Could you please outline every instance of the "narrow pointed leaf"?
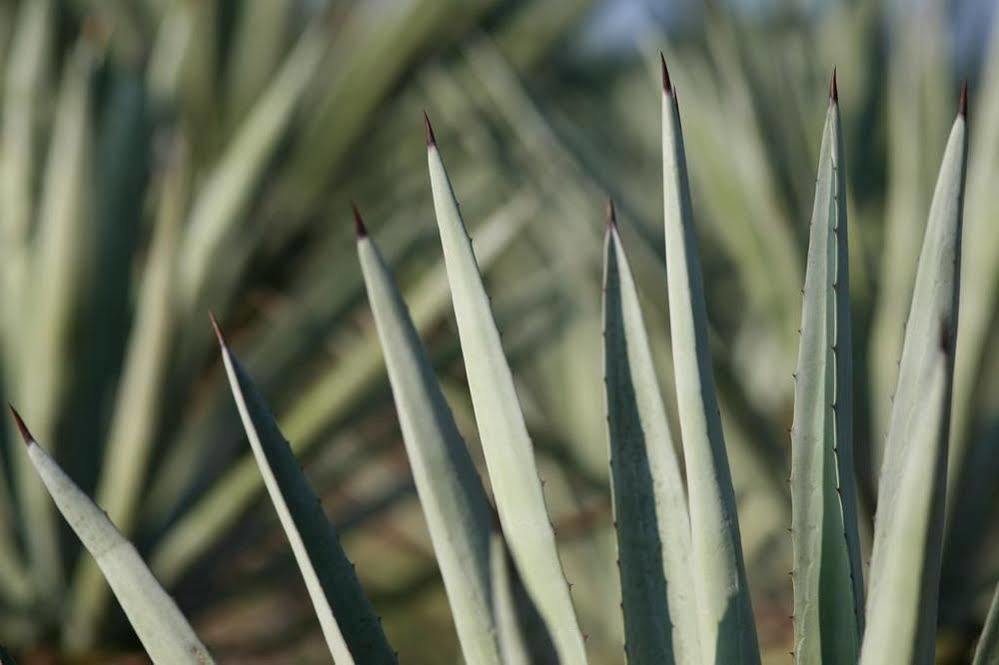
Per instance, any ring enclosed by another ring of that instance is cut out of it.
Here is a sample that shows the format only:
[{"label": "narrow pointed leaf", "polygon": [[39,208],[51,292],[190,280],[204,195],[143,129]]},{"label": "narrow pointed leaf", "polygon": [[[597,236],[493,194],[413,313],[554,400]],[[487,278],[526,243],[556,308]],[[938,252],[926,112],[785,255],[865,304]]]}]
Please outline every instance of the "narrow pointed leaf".
[{"label": "narrow pointed leaf", "polygon": [[977,644],[972,665],[999,665],[999,586],[998,584],[980,637]]},{"label": "narrow pointed leaf", "polygon": [[[253,459],[245,457],[223,474],[209,491],[190,508],[167,532],[153,551],[149,561],[159,577],[165,581],[176,580],[239,518],[262,489],[263,481]],[[324,372],[307,387],[283,419],[295,453],[304,453],[321,440],[320,434],[332,424],[341,422],[346,413],[380,386],[385,374],[382,353],[377,340],[369,335],[349,343],[336,366]],[[485,269],[509,248],[534,204],[521,198],[503,207],[484,226],[480,236],[481,264]],[[444,266],[439,264],[414,283],[408,300],[414,322],[421,331],[427,330],[440,320],[448,305],[448,289]]]},{"label": "narrow pointed leaf", "polygon": [[[30,268],[32,308],[24,308],[29,315],[31,335],[25,338],[22,350],[19,399],[29,417],[34,418],[42,439],[51,440],[56,430],[74,364],[74,336],[81,314],[81,302],[91,266],[89,261],[94,233],[90,194],[92,147],[91,109],[91,79],[96,55],[91,44],[84,40],[77,43],[65,65],[48,154]],[[36,582],[49,603],[58,603],[63,574],[59,555],[57,523],[45,494],[32,473],[26,457],[21,457],[20,501],[24,521],[32,526],[25,533]]]},{"label": "narrow pointed leaf", "polygon": [[523,584],[498,523],[498,516],[493,516],[494,529],[491,544],[491,573],[493,608],[496,619],[497,634],[504,665],[559,665],[559,659],[549,631]]},{"label": "narrow pointed leaf", "polygon": [[511,587],[513,563],[508,558],[506,547],[501,537],[497,535],[493,541],[491,562],[494,605],[494,610],[497,621],[497,637],[500,644],[504,665],[531,665],[527,644],[518,624],[517,610]]},{"label": "narrow pointed leaf", "polygon": [[490,572],[490,509],[486,495],[465,443],[456,426],[427,354],[389,270],[372,240],[365,234],[358,236],[358,252],[370,303],[384,355],[411,469],[434,547],[465,659],[471,665],[501,663],[491,596]]},{"label": "narrow pointed leaf", "polygon": [[[946,146],[924,236],[906,330],[880,480],[867,607],[868,622],[860,657],[862,665],[885,665],[933,662],[943,524],[944,495],[942,487],[946,477],[952,359],[948,348],[956,336],[963,198],[967,148],[966,117],[958,114]],[[943,337],[948,353],[940,352]],[[942,425],[944,434],[931,430]]]},{"label": "narrow pointed leaf", "polygon": [[428,162],[435,209],[474,412],[498,511],[514,559],[528,591],[550,629],[563,665],[575,665],[586,661],[583,641],[557,551],[554,532],[548,516],[531,443],[517,397],[511,371],[503,353],[501,341],[468,234],[432,132],[428,131]]},{"label": "narrow pointed leaf", "polygon": [[130,542],[125,539],[101,509],[90,500],[35,441],[14,413],[25,441],[27,453],[38,474],[64,518],[96,561],[150,658],[159,665],[207,664],[214,661],[168,594],[162,588]]},{"label": "narrow pointed leaf", "polygon": [[299,566],[333,659],[338,665],[396,663],[396,657],[382,630],[380,619],[376,616],[321,504],[263,399],[219,333],[220,346],[230,386],[255,458],[266,487]]},{"label": "narrow pointed leaf", "polygon": [[203,290],[212,286],[207,278],[227,238],[233,234],[255,189],[257,181],[293,116],[295,110],[322,58],[327,42],[322,30],[310,29],[305,31],[281,68],[241,125],[220,160],[210,172],[192,206],[188,227],[183,243],[180,292],[182,306],[194,309]]},{"label": "narrow pointed leaf", "polygon": [[622,593],[626,651],[629,663],[672,663],[696,665],[700,663],[697,624],[690,571],[690,527],[686,495],[655,371],[635,284],[615,224],[610,223],[605,236],[604,301],[604,364],[611,465],[611,482]]},{"label": "narrow pointed leaf", "polygon": [[831,98],[822,137],[803,296],[801,337],[796,378],[791,473],[795,662],[810,665],[856,664],[862,630],[863,590],[852,451],[852,375],[845,178],[838,106]]},{"label": "narrow pointed leaf", "polygon": [[943,513],[947,458],[947,438],[949,423],[951,358],[948,351],[938,348],[923,362],[923,374],[915,378],[921,387],[917,406],[907,424],[911,447],[901,464],[884,473],[892,476],[895,486],[894,498],[903,509],[890,511],[892,504],[879,509],[871,571],[871,584],[867,610],[868,623],[863,642],[860,661],[861,665],[929,665],[935,662],[937,600],[942,542]]},{"label": "narrow pointed leaf", "polygon": [[[31,257],[31,221],[34,215],[34,180],[37,169],[36,142],[47,92],[53,36],[53,1],[40,0],[19,6],[9,47],[10,57],[5,75],[0,140],[0,227],[4,240],[0,247],[0,310],[3,314],[0,324],[4,384],[7,394],[16,394],[21,378],[19,373],[25,347],[30,337],[24,324],[22,300],[25,296]],[[15,546],[13,506],[6,477],[0,477],[0,584],[6,597],[24,603],[30,593],[30,582]],[[39,496],[37,482],[31,472],[32,495]]]},{"label": "narrow pointed leaf", "polygon": [[[125,534],[132,532],[153,445],[172,335],[174,297],[173,282],[177,260],[176,250],[187,200],[188,167],[185,148],[177,141],[165,173],[159,212],[139,294],[136,314],[129,341],[104,457],[103,470],[96,492],[97,501]],[[63,632],[65,643],[80,650],[91,648],[98,636],[98,628],[103,616],[107,589],[92,562],[86,559],[79,561]]]},{"label": "narrow pointed leaf", "polygon": [[662,126],[666,262],[671,334],[679,417],[687,476],[691,530],[691,568],[694,579],[702,663],[746,664],[759,663],[758,645],[744,566],[734,491],[726,452],[710,357],[707,319],[678,104],[663,63]]}]

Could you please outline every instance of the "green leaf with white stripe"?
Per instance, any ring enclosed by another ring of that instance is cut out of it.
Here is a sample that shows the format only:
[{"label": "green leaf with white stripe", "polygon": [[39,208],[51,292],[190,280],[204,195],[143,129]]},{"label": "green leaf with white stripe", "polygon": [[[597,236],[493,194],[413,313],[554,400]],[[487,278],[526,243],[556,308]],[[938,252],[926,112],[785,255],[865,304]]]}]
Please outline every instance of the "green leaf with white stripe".
[{"label": "green leaf with white stripe", "polygon": [[838,103],[831,94],[821,144],[803,296],[801,334],[795,388],[794,423],[791,434],[792,471],[791,476],[794,607],[794,661],[804,665],[856,664],[862,631],[863,591],[852,447],[852,348],[849,300],[848,249],[845,178]]},{"label": "green leaf with white stripe", "polygon": [[216,325],[224,363],[231,389],[260,472],[301,571],[333,660],[339,665],[368,664],[395,664],[397,659],[384,634],[381,625],[362,589],[353,566],[340,544],[336,532],[324,512],[319,499],[311,487],[289,445],[281,433],[270,411],[225,341]]},{"label": "green leaf with white stripe", "polygon": [[36,442],[16,412],[11,409],[26,446],[27,454],[56,505],[67,522],[96,561],[147,653],[155,663],[165,665],[203,665],[214,661],[173,601],[156,580],[131,543],[125,539],[101,509],[90,500]]},{"label": "green leaf with white stripe", "polygon": [[490,508],[486,494],[465,443],[457,428],[434,372],[431,363],[391,274],[374,242],[369,239],[357,215],[359,233],[357,247],[367,292],[384,355],[405,445],[417,490],[427,523],[451,608],[465,660],[472,665],[502,663],[491,596]]},{"label": "green leaf with white stripe", "polygon": [[972,665],[999,665],[999,585],[997,585],[987,617],[980,637],[977,644]]},{"label": "green leaf with white stripe", "polygon": [[[922,245],[902,353],[880,481],[867,606],[868,621],[861,652],[861,665],[885,665],[933,662],[936,628],[944,507],[944,487],[947,471],[948,426],[953,365],[948,346],[956,337],[962,215],[967,148],[966,118],[962,112],[956,118],[945,150]],[[948,350],[941,352],[941,337]]]},{"label": "green leaf with white stripe", "polygon": [[679,418],[687,476],[691,530],[691,568],[694,580],[702,663],[759,664],[758,644],[744,566],[734,491],[726,452],[710,357],[707,318],[678,104],[663,60],[662,120],[665,238],[669,312]]},{"label": "green leaf with white stripe", "polygon": [[611,483],[618,552],[627,657],[629,663],[672,663],[696,665],[701,662],[690,568],[690,527],[686,495],[655,371],[635,284],[611,210],[605,238],[604,297],[603,313],[605,386],[611,466]]},{"label": "green leaf with white stripe", "polygon": [[531,443],[515,389],[512,374],[504,355],[499,334],[467,231],[428,121],[428,161],[434,204],[473,407],[497,508],[512,554],[527,590],[549,628],[563,665],[586,663],[584,644],[556,548],[555,535],[548,516]]}]

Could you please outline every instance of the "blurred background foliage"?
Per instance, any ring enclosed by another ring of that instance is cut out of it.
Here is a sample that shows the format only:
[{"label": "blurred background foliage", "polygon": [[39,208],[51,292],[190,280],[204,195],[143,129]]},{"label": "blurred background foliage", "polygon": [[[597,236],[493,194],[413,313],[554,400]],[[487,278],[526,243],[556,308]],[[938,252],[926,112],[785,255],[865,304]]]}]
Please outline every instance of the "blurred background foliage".
[{"label": "blurred background foliage", "polygon": [[[805,245],[828,76],[838,65],[849,180],[857,383],[857,470],[867,535],[876,501],[877,468],[914,269],[933,182],[962,77],[971,80],[971,144],[941,618],[941,662],[964,662],[999,571],[999,360],[996,319],[999,254],[999,45],[990,2],[740,1],[652,3],[605,0],[6,0],[0,4],[0,327],[3,397],[17,404],[37,437],[136,543],[221,662],[325,662],[325,649],[297,571],[253,464],[211,340],[207,310],[217,313],[317,486],[404,663],[457,662],[456,638],[403,449],[351,239],[349,200],[356,200],[398,275],[474,455],[479,456],[430,204],[420,110],[431,114],[488,281],[534,439],[561,553],[594,662],[622,662],[622,632],[609,501],[600,355],[600,242],[604,199],[613,195],[647,306],[646,318],[663,378],[671,375],[664,288],[656,51],[664,49],[680,99],[700,230],[715,363],[764,662],[787,662],[790,634],[788,442]],[[28,663],[130,660],[142,653],[96,569],[54,513],[9,429],[0,447],[0,639]]]}]

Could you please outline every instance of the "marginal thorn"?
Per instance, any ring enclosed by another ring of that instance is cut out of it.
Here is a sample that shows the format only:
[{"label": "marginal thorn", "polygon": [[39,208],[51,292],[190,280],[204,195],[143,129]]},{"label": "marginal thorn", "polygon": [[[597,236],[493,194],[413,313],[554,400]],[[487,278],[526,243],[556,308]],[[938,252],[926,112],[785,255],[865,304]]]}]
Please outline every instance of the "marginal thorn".
[{"label": "marginal thorn", "polygon": [[672,94],[672,86],[670,77],[664,55],[660,50],[662,75],[662,83],[663,89],[666,94]]},{"label": "marginal thorn", "polygon": [[9,403],[8,405],[20,434],[25,444],[30,445],[35,441],[33,436],[27,428],[23,420],[12,404]]},{"label": "marginal thorn", "polygon": [[433,129],[428,116],[427,112],[424,110],[423,114],[425,127],[425,131],[426,143],[428,147],[432,146],[436,146],[436,141]]},{"label": "marginal thorn", "polygon": [[966,80],[962,87],[959,103],[959,115],[963,117],[967,117],[968,89],[968,84]]},{"label": "marginal thorn", "polygon": [[355,229],[358,239],[365,238],[368,234],[362,218],[358,209],[355,203],[351,201],[351,205],[353,213]]},{"label": "marginal thorn", "polygon": [[227,343],[216,318],[213,312],[209,310],[209,317],[214,331],[220,346],[224,348],[227,348]]},{"label": "marginal thorn", "polygon": [[834,103],[838,103],[838,94],[837,75],[837,71],[835,67],[833,69],[829,90],[829,96],[830,100]]}]

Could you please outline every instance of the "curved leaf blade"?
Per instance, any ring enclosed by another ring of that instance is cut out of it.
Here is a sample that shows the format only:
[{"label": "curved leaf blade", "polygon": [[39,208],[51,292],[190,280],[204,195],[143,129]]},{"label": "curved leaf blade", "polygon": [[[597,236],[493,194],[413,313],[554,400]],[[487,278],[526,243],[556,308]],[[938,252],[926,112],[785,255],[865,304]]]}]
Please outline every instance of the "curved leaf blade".
[{"label": "curved leaf blade", "polygon": [[486,494],[465,443],[454,421],[427,354],[391,274],[374,242],[369,238],[357,215],[359,234],[357,248],[369,300],[383,351],[406,449],[420,501],[429,529],[465,659],[473,665],[502,663],[492,599],[490,559],[491,555],[490,508]]},{"label": "curved leaf blade", "polygon": [[703,663],[759,664],[758,644],[744,566],[734,491],[727,457],[710,357],[707,319],[678,104],[663,59],[662,140],[664,179],[664,212],[668,297],[679,416],[687,476],[691,530],[691,568],[694,580]]},{"label": "curved leaf blade", "polygon": [[996,589],[981,635],[977,644],[972,665],[999,665],[999,584]]},{"label": "curved leaf blade", "polygon": [[520,407],[510,368],[504,356],[501,341],[468,234],[433,134],[427,121],[428,162],[433,199],[474,412],[498,511],[514,559],[527,589],[550,630],[561,660],[566,665],[586,662],[584,644],[557,551],[554,532],[548,516],[531,443]]},{"label": "curved leaf blade", "polygon": [[794,606],[795,662],[809,665],[856,664],[863,627],[863,574],[860,553],[852,446],[852,337],[849,303],[849,283],[845,177],[837,98],[831,95],[822,138],[803,295],[801,337],[795,387],[794,420],[791,435],[792,465],[791,476]]},{"label": "curved leaf blade", "polygon": [[867,608],[867,626],[861,652],[861,664],[931,663],[934,653],[947,468],[948,434],[953,363],[949,340],[956,340],[963,202],[967,149],[966,117],[959,112],[948,139],[926,227],[908,319],[880,481]]},{"label": "curved leaf blade", "polygon": [[264,401],[228,346],[216,325],[222,356],[232,392],[258,467],[302,574],[334,662],[340,665],[350,665],[354,663],[395,664],[397,659],[382,630],[381,625],[362,589],[353,567],[341,546],[334,528],[327,518],[320,503]]},{"label": "curved leaf blade", "polygon": [[36,442],[13,407],[12,412],[26,445],[27,454],[60,512],[97,563],[149,656],[156,663],[166,665],[181,664],[203,665],[215,662],[170,597],[162,588],[130,542],[125,539],[101,509],[88,498]]},{"label": "curved leaf blade", "polygon": [[686,495],[660,391],[634,281],[611,210],[605,238],[604,291],[604,364],[611,465],[611,484],[621,583],[628,663],[700,663],[697,624],[690,572],[690,526]]}]

